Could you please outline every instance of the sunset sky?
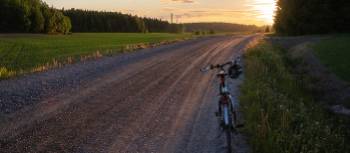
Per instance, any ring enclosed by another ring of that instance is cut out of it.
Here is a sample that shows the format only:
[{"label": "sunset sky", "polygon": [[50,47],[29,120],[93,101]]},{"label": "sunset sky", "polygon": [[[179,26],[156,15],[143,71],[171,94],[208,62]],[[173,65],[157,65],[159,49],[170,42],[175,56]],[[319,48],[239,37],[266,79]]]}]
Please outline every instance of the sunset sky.
[{"label": "sunset sky", "polygon": [[174,22],[182,23],[191,22],[224,22],[248,24],[264,25],[273,23],[273,17],[275,5],[275,0],[43,0],[51,6],[58,8],[76,8],[96,10],[116,11],[141,16],[161,18],[170,21],[170,14],[174,13]]}]

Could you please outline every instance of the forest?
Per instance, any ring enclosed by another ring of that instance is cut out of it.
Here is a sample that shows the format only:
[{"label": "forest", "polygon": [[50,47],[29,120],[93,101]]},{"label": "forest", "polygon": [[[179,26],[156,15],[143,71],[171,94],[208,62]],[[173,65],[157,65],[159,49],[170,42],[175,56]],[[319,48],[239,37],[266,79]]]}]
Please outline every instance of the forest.
[{"label": "forest", "polygon": [[316,34],[339,33],[346,32],[350,32],[350,0],[277,0],[277,8],[274,27],[277,33],[288,35],[297,35]]},{"label": "forest", "polygon": [[61,10],[50,7],[47,4],[40,0],[0,0],[0,12],[1,16],[0,21],[0,33],[47,33],[52,34],[59,33],[66,34],[72,32],[138,32],[142,33],[151,32],[161,32],[180,33],[184,31],[184,26],[181,24],[170,24],[169,22],[151,18],[143,18],[131,15],[116,12],[94,11],[75,9],[66,10],[62,9]]},{"label": "forest", "polygon": [[116,12],[95,11],[76,9],[72,9],[68,10],[63,10],[64,15],[68,16],[72,22],[72,32],[140,32],[144,33],[149,32],[164,32],[179,33],[183,32],[183,26],[180,24],[170,24],[169,22],[158,19],[148,18],[143,18],[126,14]]},{"label": "forest", "polygon": [[63,13],[55,9],[51,8],[40,0],[0,0],[0,32],[5,33],[14,33],[12,32],[21,33],[68,33],[71,28],[71,22],[69,18],[63,15]]}]

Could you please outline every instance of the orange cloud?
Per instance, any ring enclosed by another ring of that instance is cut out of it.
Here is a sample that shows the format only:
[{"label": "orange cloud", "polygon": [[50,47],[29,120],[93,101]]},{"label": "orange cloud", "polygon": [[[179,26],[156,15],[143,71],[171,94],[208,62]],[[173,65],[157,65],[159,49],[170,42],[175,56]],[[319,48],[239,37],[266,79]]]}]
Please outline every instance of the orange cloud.
[{"label": "orange cloud", "polygon": [[192,0],[160,0],[163,2],[175,2],[188,3],[193,3],[196,1]]}]

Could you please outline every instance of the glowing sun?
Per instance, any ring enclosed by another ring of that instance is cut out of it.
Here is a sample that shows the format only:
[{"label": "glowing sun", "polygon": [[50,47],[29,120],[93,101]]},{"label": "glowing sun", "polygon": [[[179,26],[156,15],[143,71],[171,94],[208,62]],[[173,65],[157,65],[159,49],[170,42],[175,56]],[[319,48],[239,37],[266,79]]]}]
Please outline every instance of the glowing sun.
[{"label": "glowing sun", "polygon": [[273,22],[276,6],[276,0],[253,0],[255,1],[253,6],[254,8],[254,10],[256,10],[258,14],[258,17],[259,19],[264,21],[269,24],[272,24]]}]

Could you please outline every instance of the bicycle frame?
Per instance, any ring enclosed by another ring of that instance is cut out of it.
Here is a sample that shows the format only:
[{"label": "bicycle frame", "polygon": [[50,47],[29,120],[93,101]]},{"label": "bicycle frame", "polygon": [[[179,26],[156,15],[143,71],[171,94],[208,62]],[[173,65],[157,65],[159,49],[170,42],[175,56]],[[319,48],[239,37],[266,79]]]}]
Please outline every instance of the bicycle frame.
[{"label": "bicycle frame", "polygon": [[[230,123],[230,109],[234,114],[233,110],[233,106],[234,106],[232,102],[233,102],[232,98],[226,85],[226,77],[227,75],[224,70],[220,70],[219,74],[217,74],[218,79],[219,77],[220,82],[220,86],[219,93],[220,91],[219,108],[219,114],[223,114],[223,118],[225,126],[233,126],[230,124],[234,124],[235,123]],[[234,118],[235,120],[235,115]]]},{"label": "bicycle frame", "polygon": [[[231,135],[231,131],[234,127],[236,117],[234,112],[233,109],[232,99],[227,86],[226,83],[226,77],[227,75],[222,66],[222,70],[221,67],[218,75],[217,73],[217,77],[219,78],[220,82],[220,86],[219,90],[220,94],[219,103],[219,109],[218,113],[220,117],[220,120],[218,120],[222,123],[221,125],[224,130],[226,134],[227,141],[228,153],[231,153],[232,151],[231,144],[232,140]],[[232,116],[233,118],[235,120],[232,120]]]}]

